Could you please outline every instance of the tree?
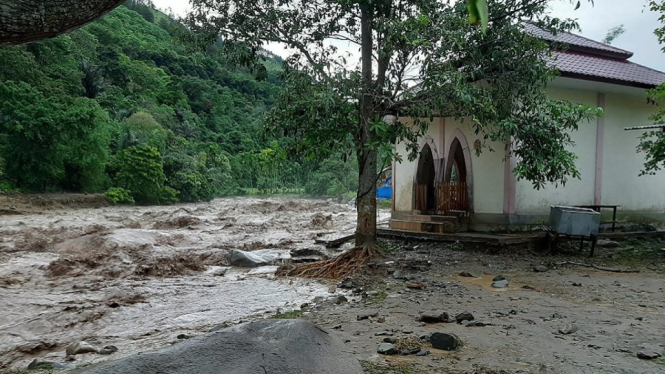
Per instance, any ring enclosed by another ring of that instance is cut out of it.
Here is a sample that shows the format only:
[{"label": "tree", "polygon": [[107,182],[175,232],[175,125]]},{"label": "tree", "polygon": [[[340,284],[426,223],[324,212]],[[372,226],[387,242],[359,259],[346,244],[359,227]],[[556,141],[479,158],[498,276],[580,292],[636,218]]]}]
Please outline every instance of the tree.
[{"label": "tree", "polygon": [[[578,176],[574,163],[575,155],[564,147],[572,142],[568,131],[576,129],[578,121],[591,118],[597,112],[586,107],[548,100],[543,87],[557,73],[543,60],[549,50],[546,44],[524,33],[521,26],[526,20],[549,30],[568,30],[576,26],[574,22],[550,18],[544,14],[547,4],[546,0],[505,0],[475,1],[467,8],[467,3],[424,0],[280,0],[193,0],[194,11],[188,16],[191,27],[200,35],[219,36],[226,41],[223,48],[233,61],[247,64],[259,77],[264,75],[257,53],[266,43],[282,43],[294,51],[285,61],[284,88],[268,119],[271,128],[289,135],[295,140],[289,148],[312,158],[325,158],[338,151],[355,153],[359,169],[357,208],[356,249],[347,257],[359,265],[379,252],[376,246],[376,182],[379,163],[388,163],[391,156],[399,161],[393,145],[399,141],[405,144],[412,159],[418,154],[417,139],[426,132],[429,119],[435,116],[448,116],[466,120],[483,138],[504,143],[518,159],[517,177],[529,179],[538,187],[549,181],[564,183],[569,175]],[[360,49],[359,61],[340,49],[340,41]],[[326,268],[319,267],[315,274],[339,274],[339,261]],[[487,23],[487,29],[474,27],[466,19],[471,14],[471,22]],[[385,120],[391,115],[399,119],[395,122]],[[549,139],[548,133],[556,141],[534,142]],[[389,155],[379,160],[378,154]],[[399,118],[409,118],[408,124]]]},{"label": "tree", "polygon": [[[637,147],[637,151],[645,153],[646,160],[640,175],[651,175],[665,168],[665,108],[661,107],[651,118],[655,124],[663,125],[663,128],[659,130],[646,131],[640,138],[640,142]],[[654,1],[649,2],[650,10],[660,14],[659,20],[662,26],[653,31],[662,45],[665,41],[665,0]],[[647,92],[649,102],[663,105],[665,102],[665,83]],[[665,53],[665,46],[661,49]]]},{"label": "tree", "polygon": [[625,33],[625,29],[623,23],[622,25],[616,26],[611,28],[606,35],[602,41],[602,43],[607,44],[612,44],[612,42],[620,36]]},{"label": "tree", "polygon": [[127,0],[80,0],[64,2],[60,0],[0,0],[0,45],[19,44],[55,37],[62,34],[80,27],[100,17]]},{"label": "tree", "polygon": [[164,203],[168,204],[177,202],[177,192],[169,187],[165,186],[166,178],[164,174],[162,157],[156,148],[146,145],[141,146],[132,146],[122,151],[117,157],[115,161],[118,172],[115,178],[117,185],[126,190],[130,190],[132,196],[136,202],[143,203]]}]

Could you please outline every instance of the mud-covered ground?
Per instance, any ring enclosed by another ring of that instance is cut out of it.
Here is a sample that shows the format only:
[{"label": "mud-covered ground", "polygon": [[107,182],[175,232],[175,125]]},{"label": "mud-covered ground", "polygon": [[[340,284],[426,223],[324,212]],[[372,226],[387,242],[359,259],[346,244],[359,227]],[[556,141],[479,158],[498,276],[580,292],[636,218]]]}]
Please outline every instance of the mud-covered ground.
[{"label": "mud-covered ground", "polygon": [[[317,242],[331,233],[338,235],[353,232],[355,217],[353,206],[329,201],[282,198],[243,198],[219,199],[209,203],[161,207],[110,207],[92,197],[81,197],[55,203],[46,196],[33,201],[0,199],[0,272],[0,369],[24,368],[35,358],[65,363],[65,346],[80,339],[97,346],[116,345],[119,351],[111,355],[81,354],[71,363],[79,367],[173,344],[180,335],[199,335],[220,324],[269,317],[281,310],[283,317],[307,318],[343,339],[371,373],[458,373],[489,372],[560,373],[664,373],[665,361],[637,359],[637,352],[665,349],[665,243],[664,239],[624,240],[619,248],[599,248],[594,263],[610,267],[640,269],[640,273],[621,274],[574,266],[556,266],[559,261],[587,261],[576,252],[553,257],[537,257],[522,247],[495,253],[482,246],[467,249],[463,245],[382,242],[388,253],[369,276],[357,276],[350,289],[334,286],[337,282],[273,278],[274,267],[266,266],[250,270],[229,267],[229,254],[236,249],[275,256],[277,264],[289,260],[290,254],[305,250],[327,251]],[[394,337],[420,336],[437,331],[455,333],[465,344],[461,350],[451,353],[433,350],[429,356],[378,356],[376,347],[389,333]],[[466,311],[490,326],[468,327],[454,323],[423,324],[414,320],[421,314],[459,313]],[[490,287],[492,277],[500,274],[506,277],[510,286],[504,290]],[[558,330],[572,323],[579,329],[571,334],[561,334]],[[533,266],[546,264],[551,270],[534,273]],[[425,289],[407,289],[408,283],[424,283]],[[379,313],[375,318],[357,320],[358,315]],[[379,219],[385,222],[388,212],[382,212]],[[464,270],[474,277],[459,276]],[[336,299],[343,294],[349,301]]]}]

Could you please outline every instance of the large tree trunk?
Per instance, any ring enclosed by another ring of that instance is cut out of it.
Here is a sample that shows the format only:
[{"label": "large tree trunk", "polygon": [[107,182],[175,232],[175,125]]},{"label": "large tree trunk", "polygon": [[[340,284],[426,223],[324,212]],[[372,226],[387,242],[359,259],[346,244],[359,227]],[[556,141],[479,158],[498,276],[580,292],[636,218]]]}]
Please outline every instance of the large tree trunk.
[{"label": "large tree trunk", "polygon": [[100,17],[126,1],[127,0],[0,0],[0,45],[19,44],[31,42],[54,37],[82,26]]},{"label": "large tree trunk", "polygon": [[368,149],[367,145],[371,140],[370,121],[373,117],[372,74],[372,52],[373,44],[371,22],[371,12],[363,9],[361,20],[361,48],[363,87],[363,95],[360,110],[360,137],[357,151],[359,171],[359,193],[357,201],[357,214],[356,247],[364,247],[373,246],[376,241],[376,175],[377,151],[373,149]]}]

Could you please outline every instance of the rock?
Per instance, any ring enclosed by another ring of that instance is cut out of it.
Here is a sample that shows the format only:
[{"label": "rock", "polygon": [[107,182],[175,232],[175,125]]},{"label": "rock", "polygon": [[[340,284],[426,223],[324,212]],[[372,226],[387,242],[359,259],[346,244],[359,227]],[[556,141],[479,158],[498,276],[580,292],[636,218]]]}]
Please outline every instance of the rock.
[{"label": "rock", "polygon": [[347,302],[348,300],[344,295],[340,295],[334,298],[333,299],[333,303],[337,305],[339,305]]},{"label": "rock", "polygon": [[390,336],[383,339],[384,344],[385,343],[389,343],[393,344],[397,343],[398,339],[394,337]]},{"label": "rock", "polygon": [[582,285],[582,284],[577,282],[573,282],[572,285],[573,286],[577,287],[581,287]]},{"label": "rock", "polygon": [[268,265],[270,264],[270,261],[267,259],[254,253],[238,250],[234,250],[232,253],[230,263],[233,266],[240,267],[251,268]]},{"label": "rock", "polygon": [[425,349],[423,349],[421,348],[416,354],[416,356],[426,356],[430,354],[430,351]]},{"label": "rock", "polygon": [[459,276],[464,277],[474,277],[471,273],[464,271],[460,273],[459,272]]},{"label": "rock", "polygon": [[229,268],[224,267],[220,267],[211,271],[210,272],[209,274],[213,276],[223,276],[227,273],[228,269]]},{"label": "rock", "polygon": [[361,286],[359,282],[352,278],[347,278],[337,285],[339,286],[337,287],[344,289],[353,289],[358,288]]},{"label": "rock", "polygon": [[657,358],[661,357],[661,354],[656,351],[653,349],[643,349],[638,352],[636,356],[641,359],[648,360],[656,359]]},{"label": "rock", "polygon": [[523,288],[521,289],[531,290],[535,290],[535,287],[529,285],[525,285],[521,287]]},{"label": "rock", "polygon": [[[107,355],[112,354],[118,351],[118,349],[117,347],[112,345],[110,345],[103,347],[98,353],[103,355]],[[183,336],[179,334],[178,339],[181,339],[180,336]],[[188,337],[184,339],[188,339],[190,337]]]},{"label": "rock", "polygon": [[379,313],[377,312],[371,314],[357,315],[357,321],[368,319],[371,317],[371,318],[375,318],[378,317]]},{"label": "rock", "polygon": [[463,345],[460,339],[455,335],[446,333],[436,332],[431,334],[429,338],[433,348],[442,350],[451,351],[456,350]]},{"label": "rock", "polygon": [[534,272],[547,272],[549,269],[549,267],[543,265],[539,265],[534,267]]},{"label": "rock", "polygon": [[403,272],[399,270],[396,270],[392,275],[394,279],[403,280],[408,280],[409,278],[410,277]]},{"label": "rock", "polygon": [[568,324],[558,330],[562,334],[571,334],[576,332],[577,330],[578,332],[578,328],[576,325],[572,324]]},{"label": "rock", "polygon": [[68,356],[72,355],[88,353],[93,353],[91,352],[97,353],[98,349],[90,344],[84,341],[72,343],[66,347],[66,355]]},{"label": "rock", "polygon": [[379,354],[388,355],[393,355],[398,353],[398,352],[394,345],[390,343],[380,343],[378,347],[377,351]]},{"label": "rock", "polygon": [[498,275],[496,276],[491,280],[494,282],[503,281],[507,279],[502,275]]},{"label": "rock", "polygon": [[290,251],[290,255],[293,257],[326,257],[326,255],[321,251],[317,249],[311,248],[298,248]]},{"label": "rock", "polygon": [[417,323],[418,322],[431,323],[445,323],[452,322],[451,318],[447,312],[444,312],[439,315],[421,315],[416,318]]},{"label": "rock", "polygon": [[319,374],[362,374],[363,371],[358,360],[348,352],[348,348],[340,339],[309,322],[298,319],[289,320],[267,319],[232,326],[216,332],[196,337],[154,352],[145,352],[122,359],[105,363],[81,372],[87,374],[155,374],[162,373],[177,374],[210,373],[255,374],[261,373],[280,374],[306,373]]},{"label": "rock", "polygon": [[423,283],[410,283],[406,285],[407,288],[412,289],[423,289],[427,288],[427,285]]},{"label": "rock", "polygon": [[74,370],[78,368],[73,365],[69,364],[55,363],[57,362],[42,361],[35,359],[28,365],[27,370],[57,370],[61,371],[68,370]]},{"label": "rock", "polygon": [[500,280],[498,281],[493,281],[491,285],[492,287],[497,288],[504,288],[508,287],[509,283],[507,280]]},{"label": "rock", "polygon": [[457,323],[461,323],[463,321],[471,321],[475,319],[473,315],[470,312],[466,311],[461,313],[460,313],[455,316],[455,321],[456,319]]},{"label": "rock", "polygon": [[621,244],[615,241],[608,240],[604,240],[600,239],[602,240],[597,240],[596,244],[598,247],[609,248],[616,248],[621,246]]},{"label": "rock", "polygon": [[491,326],[494,324],[489,323],[485,323],[477,321],[463,321],[462,324],[466,327],[478,327]]},{"label": "rock", "polygon": [[180,340],[185,340],[191,338],[191,336],[184,334],[179,334],[176,338]]}]

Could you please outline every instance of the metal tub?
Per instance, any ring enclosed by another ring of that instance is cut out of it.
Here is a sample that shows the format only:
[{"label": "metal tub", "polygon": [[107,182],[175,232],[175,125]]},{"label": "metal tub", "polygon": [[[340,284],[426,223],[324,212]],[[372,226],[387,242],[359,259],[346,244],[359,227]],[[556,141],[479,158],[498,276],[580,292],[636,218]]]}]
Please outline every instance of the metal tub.
[{"label": "metal tub", "polygon": [[550,211],[549,222],[550,227],[558,234],[572,236],[594,237],[598,236],[601,214],[591,209],[562,206],[552,206]]}]

